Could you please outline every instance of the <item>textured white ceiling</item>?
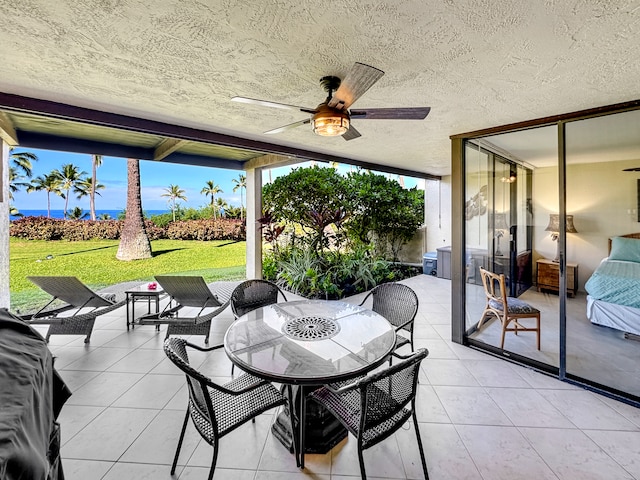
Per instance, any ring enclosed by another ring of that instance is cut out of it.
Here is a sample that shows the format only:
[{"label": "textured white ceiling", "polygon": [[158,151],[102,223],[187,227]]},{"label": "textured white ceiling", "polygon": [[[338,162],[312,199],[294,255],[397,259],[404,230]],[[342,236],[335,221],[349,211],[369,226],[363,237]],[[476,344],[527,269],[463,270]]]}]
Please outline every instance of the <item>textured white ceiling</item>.
[{"label": "textured white ceiling", "polygon": [[[639,99],[640,57],[640,1],[618,0],[242,0],[202,1],[183,0],[0,0],[0,91],[226,133],[435,174],[450,173],[450,135],[483,128],[631,100]],[[354,62],[365,63],[386,71],[385,76],[355,103],[354,107],[391,107],[432,106],[431,114],[424,121],[354,120],[354,124],[363,136],[353,141],[315,136],[307,125],[272,137],[261,132],[305,118],[305,114],[230,102],[230,98],[236,95],[314,107],[326,97],[318,82],[325,75],[343,76]]]}]

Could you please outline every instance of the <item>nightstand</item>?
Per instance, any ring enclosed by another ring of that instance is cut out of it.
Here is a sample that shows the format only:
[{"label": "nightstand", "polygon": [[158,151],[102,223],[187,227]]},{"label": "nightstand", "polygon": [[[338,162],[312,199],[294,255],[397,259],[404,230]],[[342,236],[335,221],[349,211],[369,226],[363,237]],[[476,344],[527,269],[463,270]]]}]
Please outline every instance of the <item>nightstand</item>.
[{"label": "nightstand", "polygon": [[[537,274],[536,281],[538,291],[545,290],[551,290],[559,293],[559,264],[547,259],[539,259],[537,262]],[[578,288],[578,264],[568,263],[566,264],[567,288],[567,294],[573,297],[575,296]]]}]

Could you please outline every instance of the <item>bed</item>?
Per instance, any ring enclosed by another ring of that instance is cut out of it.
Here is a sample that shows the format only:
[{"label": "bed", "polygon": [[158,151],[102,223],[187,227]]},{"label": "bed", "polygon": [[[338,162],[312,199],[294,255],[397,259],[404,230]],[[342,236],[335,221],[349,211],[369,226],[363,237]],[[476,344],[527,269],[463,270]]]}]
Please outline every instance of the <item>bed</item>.
[{"label": "bed", "polygon": [[585,284],[585,288],[587,292],[587,317],[594,324],[616,329],[639,338],[640,334],[640,232],[611,238],[609,242],[609,256],[604,259]]}]

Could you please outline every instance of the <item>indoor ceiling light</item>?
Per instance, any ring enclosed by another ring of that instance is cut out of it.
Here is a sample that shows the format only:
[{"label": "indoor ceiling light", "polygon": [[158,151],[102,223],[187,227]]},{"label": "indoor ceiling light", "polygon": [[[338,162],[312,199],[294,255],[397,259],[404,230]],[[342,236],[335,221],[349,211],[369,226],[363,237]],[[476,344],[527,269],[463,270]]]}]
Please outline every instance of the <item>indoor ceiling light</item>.
[{"label": "indoor ceiling light", "polygon": [[312,118],[311,123],[314,133],[323,136],[337,136],[345,134],[349,128],[350,123],[348,113],[330,107],[325,104],[321,104],[317,109],[317,111]]}]

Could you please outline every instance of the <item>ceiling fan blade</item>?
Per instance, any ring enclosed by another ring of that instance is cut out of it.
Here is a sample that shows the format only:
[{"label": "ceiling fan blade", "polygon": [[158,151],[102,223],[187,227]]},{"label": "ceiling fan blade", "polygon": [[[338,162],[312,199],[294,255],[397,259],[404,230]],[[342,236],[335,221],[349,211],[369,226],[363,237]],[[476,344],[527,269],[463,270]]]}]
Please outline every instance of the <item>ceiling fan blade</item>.
[{"label": "ceiling fan blade", "polygon": [[384,75],[384,72],[376,68],[360,63],[356,63],[347,74],[334,94],[328,105],[331,107],[341,109],[347,109],[374,84]]},{"label": "ceiling fan blade", "polygon": [[430,107],[410,107],[406,108],[387,108],[363,109],[353,110],[349,112],[351,118],[362,119],[393,119],[422,120],[430,113]]},{"label": "ceiling fan blade", "polygon": [[280,133],[287,130],[292,129],[305,124],[309,124],[311,121],[311,119],[307,119],[296,122],[268,131],[264,132],[264,134],[275,134]]},{"label": "ceiling fan blade", "polygon": [[352,140],[361,136],[360,132],[351,125],[350,126],[346,133],[345,132],[342,136],[346,141]]},{"label": "ceiling fan blade", "polygon": [[275,102],[268,101],[236,96],[231,98],[231,101],[256,105],[274,108],[278,108],[283,109],[300,111],[310,113],[316,113],[316,109],[279,103]]}]

